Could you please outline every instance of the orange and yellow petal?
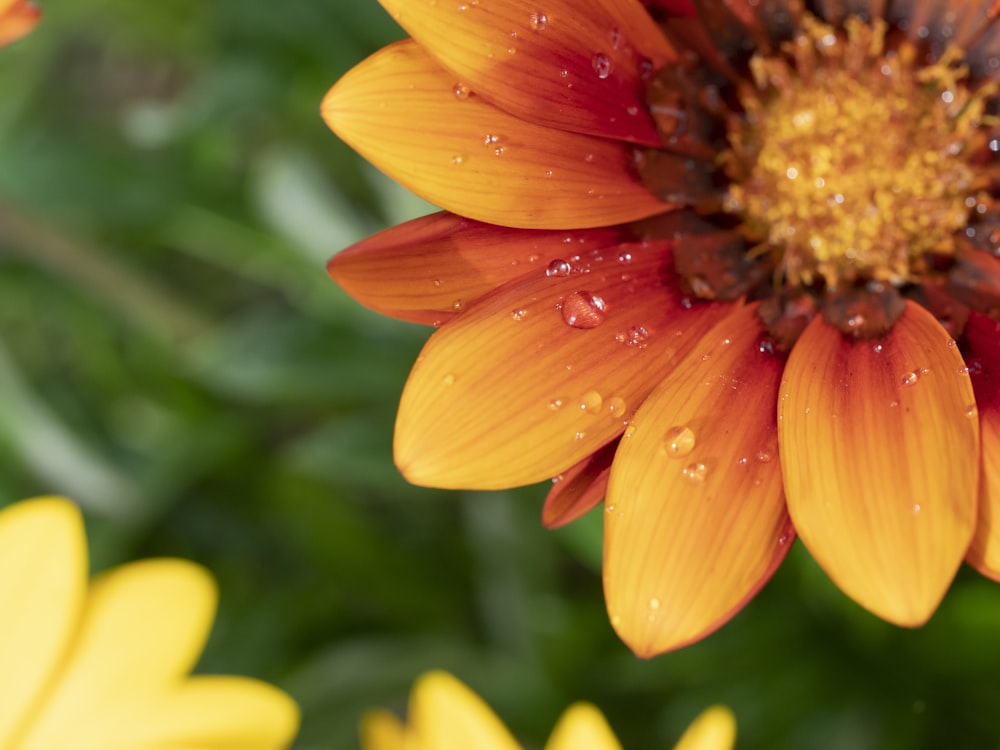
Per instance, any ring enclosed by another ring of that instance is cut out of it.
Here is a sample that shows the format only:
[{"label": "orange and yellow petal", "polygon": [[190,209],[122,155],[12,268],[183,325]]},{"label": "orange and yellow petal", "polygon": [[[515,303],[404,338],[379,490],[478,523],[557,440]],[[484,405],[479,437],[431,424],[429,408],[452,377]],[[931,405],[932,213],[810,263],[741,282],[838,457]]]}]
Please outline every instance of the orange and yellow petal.
[{"label": "orange and yellow petal", "polygon": [[621,750],[621,746],[600,710],[588,703],[579,703],[568,708],[560,718],[545,746],[545,750]]},{"label": "orange and yellow petal", "polygon": [[966,360],[975,394],[980,423],[982,474],[976,532],[966,560],[982,573],[996,580],[1000,580],[1000,323],[973,312],[966,327],[965,336],[968,346]]},{"label": "orange and yellow petal", "polygon": [[690,726],[673,750],[732,750],[735,744],[736,734],[736,719],[730,710],[723,706],[713,706],[703,712]]},{"label": "orange and yellow petal", "polygon": [[520,750],[519,745],[499,719],[481,698],[450,674],[435,671],[422,676],[413,688],[409,709],[409,725],[413,733],[415,745],[423,750]]},{"label": "orange and yellow petal", "polygon": [[972,384],[957,345],[927,310],[909,301],[905,311],[885,338],[863,341],[850,340],[819,317],[811,322],[794,347],[785,370],[779,403],[779,435],[782,466],[789,509],[799,535],[818,563],[844,592],[872,613],[901,626],[918,626],[930,617],[947,589],[969,545],[975,525],[980,466],[979,427]]},{"label": "orange and yellow petal", "polygon": [[87,588],[87,551],[82,519],[76,507],[66,499],[52,497],[23,501],[0,511],[0,598],[8,615],[0,618],[0,664],[4,664],[4,673],[0,675],[0,747],[8,747],[21,730],[43,690],[57,671],[74,635]]},{"label": "orange and yellow petal", "polygon": [[396,423],[395,458],[400,469],[412,483],[445,488],[495,489],[549,480],[602,447],[623,431],[627,419],[645,397],[726,310],[726,305],[685,306],[673,275],[669,242],[633,243],[564,259],[566,275],[549,276],[543,269],[491,292],[432,335],[415,365],[402,395]]},{"label": "orange and yellow petal", "polygon": [[461,89],[455,76],[440,66],[424,49],[409,39],[379,51],[347,73],[329,92],[322,103],[322,115],[334,132],[374,165],[417,194],[451,212],[482,221],[513,227],[543,229],[588,228],[615,224],[652,216],[669,208],[641,184],[634,174],[632,148],[621,142],[560,131],[522,120]]},{"label": "orange and yellow petal", "polygon": [[674,372],[643,403],[623,437],[613,465],[605,505],[605,539],[604,572],[605,596],[611,621],[622,640],[640,656],[648,657],[687,645],[709,634],[736,613],[764,584],[786,554],[793,537],[783,499],[774,407],[784,361],[761,349],[762,330],[754,306],[738,307],[700,340]]},{"label": "orange and yellow petal", "polygon": [[546,497],[542,512],[542,524],[549,529],[559,528],[580,518],[599,504],[605,497],[612,462],[619,443],[615,440],[609,443],[577,464],[553,478],[553,485]]},{"label": "orange and yellow petal", "polygon": [[31,31],[40,19],[41,13],[37,6],[29,0],[0,0],[0,47],[17,40]]},{"label": "orange and yellow petal", "polygon": [[339,253],[328,264],[328,273],[346,292],[366,306],[396,318],[424,324],[440,324],[452,318],[456,311],[494,288],[525,274],[543,272],[551,260],[568,252],[579,254],[614,245],[632,234],[626,227],[600,227],[587,230],[557,231],[513,229],[474,221],[444,211],[407,222],[374,235]]},{"label": "orange and yellow petal", "polygon": [[459,81],[502,110],[538,125],[659,146],[660,141],[646,104],[645,77],[676,57],[676,53],[638,0],[555,0],[541,4],[524,0],[477,1],[439,3],[434,0],[379,0],[398,23]]}]

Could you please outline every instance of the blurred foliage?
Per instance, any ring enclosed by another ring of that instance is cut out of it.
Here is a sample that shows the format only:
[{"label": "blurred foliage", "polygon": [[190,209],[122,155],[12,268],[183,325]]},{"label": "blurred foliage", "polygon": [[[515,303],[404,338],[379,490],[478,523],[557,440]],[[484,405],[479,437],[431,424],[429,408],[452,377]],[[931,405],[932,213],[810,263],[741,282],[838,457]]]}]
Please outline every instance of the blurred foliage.
[{"label": "blurred foliage", "polygon": [[431,210],[358,160],[318,119],[319,100],[340,74],[379,46],[402,35],[373,0],[290,0],[286,3],[94,0],[45,0],[45,20],[32,36],[0,52],[0,494],[8,501],[38,493],[65,493],[87,511],[94,570],[146,555],[185,556],[207,565],[221,582],[220,616],[201,670],[249,673],[278,683],[301,701],[305,719],[297,748],[355,748],[357,717],[369,705],[403,707],[409,684],[425,668],[451,669],[489,701],[529,747],[540,747],[561,709],[578,698],[598,702],[629,749],[668,747],[700,709],[713,702],[729,703],[738,715],[741,748],[997,748],[1000,698],[1000,589],[965,570],[930,625],[915,631],[898,630],[864,613],[836,590],[799,547],[760,596],[730,624],[701,644],[645,663],[618,643],[607,622],[600,590],[600,513],[556,533],[543,532],[538,519],[544,488],[489,494],[435,492],[407,486],[391,464],[391,434],[396,399],[427,331],[377,317],[351,301],[324,276],[325,258],[371,231]]}]

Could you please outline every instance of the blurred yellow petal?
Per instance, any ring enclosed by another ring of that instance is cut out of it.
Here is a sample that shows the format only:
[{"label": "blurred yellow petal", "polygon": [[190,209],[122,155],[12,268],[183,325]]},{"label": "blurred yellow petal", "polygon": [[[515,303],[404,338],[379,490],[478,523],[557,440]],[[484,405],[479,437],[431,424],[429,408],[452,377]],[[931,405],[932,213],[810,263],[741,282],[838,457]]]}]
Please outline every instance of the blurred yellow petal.
[{"label": "blurred yellow petal", "polygon": [[0,748],[9,748],[11,739],[31,716],[42,690],[58,671],[76,628],[87,586],[87,551],[82,520],[76,506],[64,499],[51,497],[20,502],[0,511],[0,598],[5,614],[0,621]]},{"label": "blurred yellow petal", "polygon": [[391,712],[384,710],[374,710],[368,712],[363,716],[360,729],[361,745],[361,750],[403,750],[406,746],[406,729],[402,722]]},{"label": "blurred yellow petal", "polygon": [[735,744],[736,732],[736,723],[735,718],[730,710],[723,706],[713,706],[703,712],[690,726],[675,746],[674,750],[731,750]]},{"label": "blurred yellow petal", "polygon": [[328,93],[321,106],[323,117],[334,132],[372,163],[418,195],[447,210],[477,220],[521,228],[548,229],[583,228],[610,225],[651,216],[671,208],[647,190],[634,175],[632,149],[623,143],[585,135],[561,132],[521,120],[472,95],[455,96],[456,77],[444,69],[418,45],[406,39],[379,51],[346,74]]},{"label": "blurred yellow petal", "polygon": [[859,604],[886,620],[904,626],[919,626],[932,615],[954,576],[970,542],[975,525],[980,468],[979,426],[970,378],[956,344],[927,310],[909,301],[905,311],[885,338],[863,341],[850,340],[818,316],[809,325],[793,349],[786,368],[779,401],[779,441],[787,499],[793,522],[806,547],[837,585]]},{"label": "blurred yellow petal", "polygon": [[125,565],[99,577],[92,583],[71,655],[67,655],[61,678],[46,697],[44,710],[25,738],[21,750],[46,750],[57,747],[72,747],[76,750],[112,750],[114,741],[126,741],[130,732],[142,733],[143,729],[134,712],[146,700],[163,695],[166,689],[175,685],[191,670],[203,647],[216,609],[216,590],[211,577],[199,566],[182,560],[151,560]]},{"label": "blurred yellow petal", "polygon": [[6,0],[0,3],[0,46],[8,44],[22,37],[32,30],[40,18],[41,13],[37,6],[29,0]]},{"label": "blurred yellow petal", "polygon": [[595,706],[585,703],[579,703],[572,706],[562,715],[545,747],[545,750],[621,750],[621,746],[603,715]]},{"label": "blurred yellow petal", "polygon": [[409,710],[409,722],[413,730],[419,750],[520,750],[519,745],[494,713],[475,693],[454,677],[444,672],[431,672],[420,678],[413,689]]},{"label": "blurred yellow petal", "polygon": [[725,623],[762,587],[785,556],[793,538],[783,498],[774,407],[784,361],[761,349],[762,328],[754,306],[737,308],[708,332],[636,412],[612,465],[605,506],[604,584],[609,616],[618,634],[639,656],[648,657],[692,643]]}]

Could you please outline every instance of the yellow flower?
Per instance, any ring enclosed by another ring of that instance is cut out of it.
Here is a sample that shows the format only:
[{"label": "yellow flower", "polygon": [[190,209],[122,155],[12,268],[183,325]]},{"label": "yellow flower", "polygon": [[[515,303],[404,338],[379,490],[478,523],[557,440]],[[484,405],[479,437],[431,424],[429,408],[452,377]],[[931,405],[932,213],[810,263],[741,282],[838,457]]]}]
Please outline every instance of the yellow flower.
[{"label": "yellow flower", "polygon": [[289,746],[298,728],[298,708],[286,694],[254,679],[224,676],[188,675],[202,651],[214,617],[217,595],[213,580],[203,568],[183,560],[157,559],[128,564],[102,574],[88,584],[86,539],[80,514],[74,505],[62,498],[42,498],[19,502],[0,511],[0,601],[4,614],[0,621],[0,749],[7,750],[164,750],[187,748],[226,750],[275,750]]},{"label": "yellow flower", "polygon": [[[520,750],[520,746],[488,706],[459,680],[444,672],[429,672],[418,680],[411,693],[408,721],[405,725],[389,711],[373,711],[362,721],[361,738],[362,750]],[[621,746],[600,711],[591,704],[579,703],[570,707],[559,720],[544,750],[620,750]],[[735,743],[736,725],[732,714],[726,707],[716,706],[708,709],[690,726],[676,746],[674,750],[730,750]]]},{"label": "yellow flower", "polygon": [[27,34],[36,24],[40,16],[40,10],[29,0],[0,0],[0,46],[8,44]]},{"label": "yellow flower", "polygon": [[388,46],[346,74],[324,99],[322,113],[334,131],[375,165],[447,211],[382,232],[332,259],[328,271],[349,293],[379,312],[438,326],[412,370],[399,406],[394,447],[397,465],[412,483],[448,488],[495,489],[554,479],[542,518],[549,527],[570,521],[605,500],[604,586],[611,623],[633,650],[646,657],[696,641],[728,621],[767,582],[797,535],[837,586],[866,609],[899,626],[919,626],[933,614],[964,558],[991,578],[1000,578],[1000,196],[999,161],[1000,24],[994,0],[799,2],[792,0],[549,0],[380,0],[413,38]]}]

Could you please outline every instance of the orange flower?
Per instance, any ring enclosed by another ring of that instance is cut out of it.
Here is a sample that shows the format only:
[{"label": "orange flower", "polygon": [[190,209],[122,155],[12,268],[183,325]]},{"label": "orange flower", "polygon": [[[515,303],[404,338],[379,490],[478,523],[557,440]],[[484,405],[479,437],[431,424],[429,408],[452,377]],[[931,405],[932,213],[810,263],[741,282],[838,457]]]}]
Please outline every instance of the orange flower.
[{"label": "orange flower", "polygon": [[31,31],[39,19],[41,14],[37,7],[29,0],[0,0],[0,46],[6,45],[18,39]]},{"label": "orange flower", "polygon": [[964,558],[989,577],[1000,578],[1000,224],[998,190],[1000,29],[989,1],[817,3],[792,0],[551,0],[541,5],[514,0],[381,0],[412,38],[384,48],[350,72],[326,95],[321,112],[334,131],[382,170],[448,211],[407,223],[364,241],[331,260],[329,272],[344,289],[370,307],[405,320],[438,325],[412,372],[399,405],[395,442],[396,463],[411,482],[432,487],[494,489],[556,478],[542,514],[547,526],[568,522],[605,499],[605,592],[612,625],[637,654],[648,656],[695,642],[723,624],[765,584],[797,535],[836,584],[864,608],[897,625],[920,626],[935,610]]}]

